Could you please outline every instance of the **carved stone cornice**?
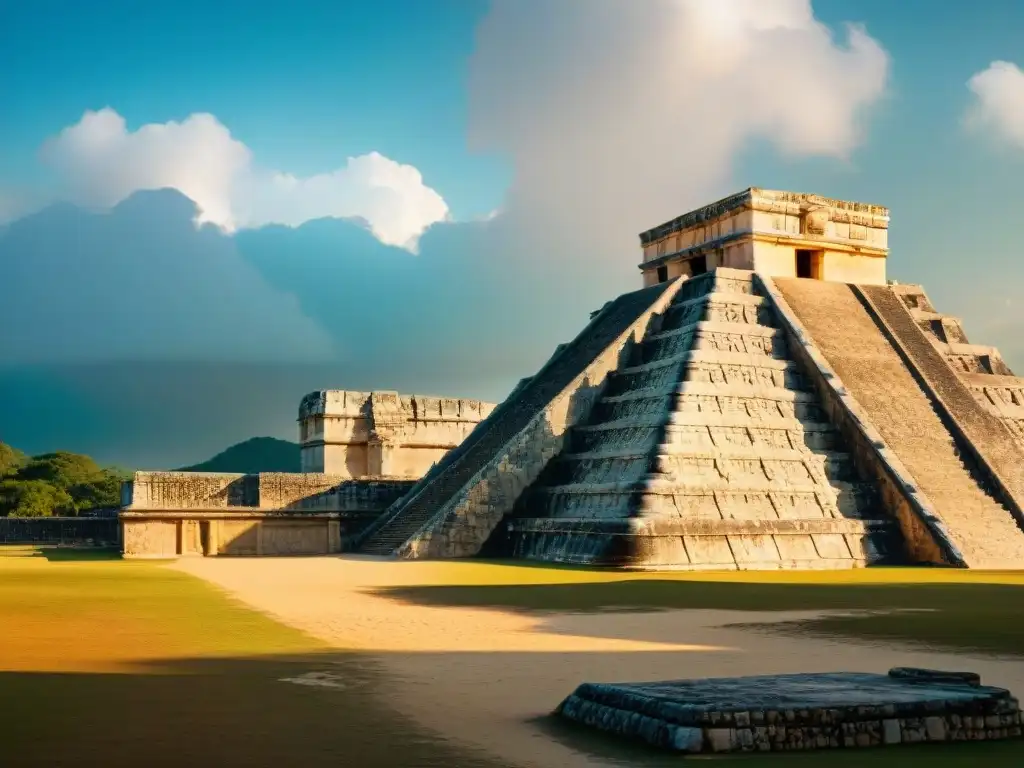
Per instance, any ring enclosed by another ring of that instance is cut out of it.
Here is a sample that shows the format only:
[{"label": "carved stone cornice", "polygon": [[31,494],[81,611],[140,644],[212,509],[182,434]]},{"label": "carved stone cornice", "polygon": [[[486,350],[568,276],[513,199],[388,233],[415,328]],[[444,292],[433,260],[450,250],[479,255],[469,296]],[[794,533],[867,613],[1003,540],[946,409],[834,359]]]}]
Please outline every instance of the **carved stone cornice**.
[{"label": "carved stone cornice", "polygon": [[877,228],[888,228],[889,212],[887,208],[872,204],[828,198],[813,194],[761,189],[752,187],[685,214],[640,234],[641,245],[645,245],[662,239],[674,233],[707,223],[738,210],[748,209],[790,215],[805,215],[813,211],[818,218],[827,213],[827,220]]}]

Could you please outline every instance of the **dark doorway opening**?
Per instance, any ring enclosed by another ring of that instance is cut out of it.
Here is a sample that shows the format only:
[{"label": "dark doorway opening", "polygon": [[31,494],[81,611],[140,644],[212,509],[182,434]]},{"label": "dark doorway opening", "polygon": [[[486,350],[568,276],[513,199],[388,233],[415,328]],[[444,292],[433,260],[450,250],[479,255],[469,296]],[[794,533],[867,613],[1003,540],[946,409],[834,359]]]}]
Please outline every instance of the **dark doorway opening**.
[{"label": "dark doorway opening", "polygon": [[796,251],[796,275],[798,278],[821,279],[820,269],[821,261],[821,252],[817,251],[800,249]]},{"label": "dark doorway opening", "polygon": [[701,255],[690,260],[690,270],[691,276],[696,276],[707,272],[707,259],[705,255]]},{"label": "dark doorway opening", "polygon": [[657,268],[657,279],[659,283],[667,281],[668,277],[668,272],[667,265],[662,265]]}]

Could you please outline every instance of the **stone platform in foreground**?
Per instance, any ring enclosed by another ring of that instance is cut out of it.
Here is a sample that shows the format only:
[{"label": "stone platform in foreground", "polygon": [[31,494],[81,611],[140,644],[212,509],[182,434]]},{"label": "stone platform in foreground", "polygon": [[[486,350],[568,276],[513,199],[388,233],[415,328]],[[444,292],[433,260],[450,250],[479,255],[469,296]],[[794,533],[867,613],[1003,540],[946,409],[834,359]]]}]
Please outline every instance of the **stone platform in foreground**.
[{"label": "stone platform in foreground", "polygon": [[884,675],[857,673],[802,674],[618,684],[585,683],[560,704],[555,714],[594,728],[670,750],[688,753],[774,751],[867,747],[908,743],[1006,739],[1021,736],[1021,713],[1018,700],[1004,689],[982,685],[976,674],[897,668]]}]

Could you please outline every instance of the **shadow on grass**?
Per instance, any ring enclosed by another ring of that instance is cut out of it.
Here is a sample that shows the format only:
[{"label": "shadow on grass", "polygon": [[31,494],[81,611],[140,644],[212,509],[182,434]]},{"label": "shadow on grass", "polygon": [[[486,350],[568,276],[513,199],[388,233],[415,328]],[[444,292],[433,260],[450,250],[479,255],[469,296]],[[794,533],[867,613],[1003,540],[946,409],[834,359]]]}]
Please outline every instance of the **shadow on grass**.
[{"label": "shadow on grass", "polygon": [[46,547],[40,549],[40,555],[52,562],[79,562],[120,560],[122,557],[119,549],[111,547],[98,547],[94,548],[84,547]]},{"label": "shadow on grass", "polygon": [[359,766],[387,768],[402,766],[466,766],[470,768],[498,768],[502,766],[420,730],[371,695],[378,676],[370,659],[325,653],[296,656],[176,660],[160,661],[120,673],[0,673],[0,698],[11,706],[0,719],[0,740],[4,750],[3,766],[105,765],[109,768],[152,766],[274,767],[291,766]]},{"label": "shadow on grass", "polygon": [[[0,720],[0,741],[4,746],[4,765],[13,767],[100,764],[112,768],[195,766],[279,768],[283,766],[393,768],[501,768],[515,764],[511,759],[492,758],[419,728],[391,708],[380,687],[381,673],[374,660],[355,654],[325,652],[265,657],[170,660],[149,663],[117,673],[0,673],[0,698],[11,707]],[[942,768],[967,768],[971,766],[1014,766],[1024,764],[1024,741],[1001,742],[753,756],[759,766],[823,766],[851,768],[862,765]],[[538,739],[548,739],[591,761],[601,759],[605,764],[657,768],[679,765],[679,757],[589,731],[549,716],[523,722]],[[477,663],[502,668],[502,658],[480,660],[480,654],[455,654],[455,663]],[[557,749],[545,761],[546,748],[539,744],[540,765],[560,765]],[[743,756],[716,758],[716,763],[747,763]],[[459,718],[459,706],[453,703],[450,717]],[[541,708],[558,702],[537,702]]]},{"label": "shadow on grass", "polygon": [[[800,631],[920,644],[933,648],[1024,656],[1024,623],[1014,618],[1024,615],[1024,584],[972,583],[865,583],[819,584],[722,581],[636,579],[586,583],[407,586],[379,589],[376,594],[412,604],[440,606],[486,607],[534,613],[557,612],[561,613],[683,609],[704,609],[750,611],[867,611],[871,615],[829,616],[797,624]],[[793,630],[794,624],[775,626]]]},{"label": "shadow on grass", "polygon": [[82,562],[118,560],[122,559],[120,551],[117,547],[77,547],[53,545],[31,545],[16,544],[12,545],[0,545],[0,558],[8,557],[43,558],[52,562]]}]

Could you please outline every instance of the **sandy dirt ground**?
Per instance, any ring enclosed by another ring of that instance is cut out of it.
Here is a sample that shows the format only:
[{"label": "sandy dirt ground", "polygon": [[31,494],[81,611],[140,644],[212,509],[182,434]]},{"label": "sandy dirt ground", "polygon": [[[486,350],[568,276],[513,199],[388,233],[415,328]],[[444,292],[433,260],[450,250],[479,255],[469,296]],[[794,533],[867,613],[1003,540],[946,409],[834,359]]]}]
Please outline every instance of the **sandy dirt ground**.
[{"label": "sandy dirt ground", "polygon": [[375,692],[393,709],[446,738],[492,754],[509,765],[544,768],[623,764],[612,758],[597,760],[550,736],[535,719],[548,713],[582,681],[632,681],[794,672],[839,671],[884,672],[895,665],[976,671],[986,683],[1024,691],[1024,664],[1016,661],[766,633],[766,624],[810,617],[817,614],[687,610],[529,616],[505,611],[411,605],[372,594],[381,587],[438,583],[431,564],[349,558],[251,559],[184,559],[171,566],[212,582],[245,603],[342,650],[360,651],[376,658],[386,673],[386,682]]}]

